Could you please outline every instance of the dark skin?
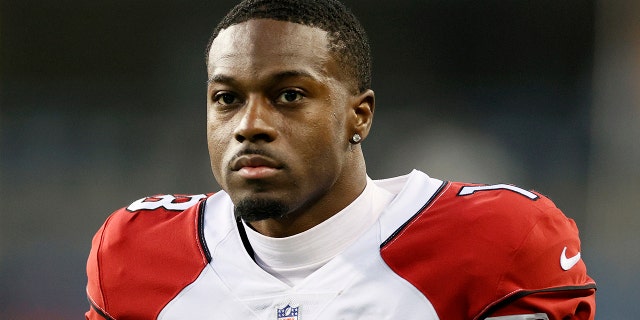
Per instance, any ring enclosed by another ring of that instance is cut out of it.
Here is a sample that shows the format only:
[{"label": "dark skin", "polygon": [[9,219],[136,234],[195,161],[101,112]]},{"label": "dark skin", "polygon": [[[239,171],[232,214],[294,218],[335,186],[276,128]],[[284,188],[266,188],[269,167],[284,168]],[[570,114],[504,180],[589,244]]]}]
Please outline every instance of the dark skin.
[{"label": "dark skin", "polygon": [[286,237],[305,231],[324,221],[344,208],[362,192],[366,184],[366,171],[364,158],[360,145],[351,143],[350,138],[357,132],[364,140],[370,131],[374,107],[374,93],[370,90],[358,93],[354,79],[348,77],[329,49],[329,41],[324,30],[299,24],[265,19],[254,19],[230,27],[222,31],[213,42],[208,57],[207,137],[212,170],[217,181],[230,196],[234,204],[247,199],[263,199],[284,204],[287,211],[285,216],[248,222],[252,228],[265,235],[273,237]]}]

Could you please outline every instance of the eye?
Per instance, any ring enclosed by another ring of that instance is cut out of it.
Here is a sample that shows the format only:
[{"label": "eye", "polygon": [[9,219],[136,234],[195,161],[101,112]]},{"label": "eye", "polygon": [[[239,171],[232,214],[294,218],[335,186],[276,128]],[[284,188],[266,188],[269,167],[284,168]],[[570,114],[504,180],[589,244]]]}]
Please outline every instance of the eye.
[{"label": "eye", "polygon": [[239,100],[235,94],[228,92],[220,92],[213,97],[214,102],[215,102],[221,105],[228,105],[232,104],[240,102],[239,101]]},{"label": "eye", "polygon": [[294,90],[287,90],[283,92],[277,97],[276,102],[283,103],[288,103],[295,102],[301,100],[304,96],[301,92]]}]

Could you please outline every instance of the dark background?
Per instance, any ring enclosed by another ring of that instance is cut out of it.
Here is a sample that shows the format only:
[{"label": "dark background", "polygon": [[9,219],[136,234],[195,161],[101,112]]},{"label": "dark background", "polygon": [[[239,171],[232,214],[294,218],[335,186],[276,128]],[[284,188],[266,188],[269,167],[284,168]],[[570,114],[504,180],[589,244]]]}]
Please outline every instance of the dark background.
[{"label": "dark background", "polygon": [[[638,225],[640,178],[638,78],[640,64],[638,6],[630,1],[564,1],[380,0],[376,1],[346,1],[367,28],[372,46],[377,104],[373,133],[364,144],[369,174],[374,179],[404,174],[415,168],[441,179],[490,183],[509,182],[547,194],[582,229],[583,255],[591,274],[598,282],[598,319],[631,319],[639,314],[637,269],[640,264]],[[205,131],[205,81],[204,49],[212,29],[235,1],[77,1],[5,1],[0,2],[0,271],[0,319],[78,319],[86,308],[84,267],[92,235],[111,212],[143,196],[160,193],[200,193],[218,190],[209,168]]]}]

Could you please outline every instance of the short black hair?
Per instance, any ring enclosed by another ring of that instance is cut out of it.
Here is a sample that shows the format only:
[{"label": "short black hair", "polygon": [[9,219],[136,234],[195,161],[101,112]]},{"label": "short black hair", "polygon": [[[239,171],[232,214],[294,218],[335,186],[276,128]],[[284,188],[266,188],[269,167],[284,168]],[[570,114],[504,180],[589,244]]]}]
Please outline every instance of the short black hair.
[{"label": "short black hair", "polygon": [[253,19],[269,19],[296,23],[322,29],[328,33],[330,45],[330,51],[346,71],[348,76],[355,80],[359,91],[363,92],[371,87],[371,63],[370,48],[366,32],[354,14],[345,6],[337,0],[244,0],[233,8],[220,22],[214,30],[209,40],[205,54],[205,60],[208,64],[208,55],[214,40],[222,30],[234,25]]}]

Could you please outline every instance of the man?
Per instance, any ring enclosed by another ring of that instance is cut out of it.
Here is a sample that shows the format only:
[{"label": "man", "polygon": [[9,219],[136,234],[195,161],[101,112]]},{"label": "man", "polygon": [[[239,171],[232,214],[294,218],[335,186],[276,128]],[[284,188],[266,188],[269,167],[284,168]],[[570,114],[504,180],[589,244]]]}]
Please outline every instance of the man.
[{"label": "man", "polygon": [[418,171],[399,177],[376,181],[368,178],[360,143],[369,135],[376,100],[370,86],[369,46],[358,20],[342,5],[334,0],[311,1],[247,0],[238,5],[219,23],[207,49],[207,134],[212,170],[223,191],[206,195],[163,195],[143,198],[111,215],[95,236],[88,262],[88,295],[91,306],[86,319],[452,319],[593,319],[595,311],[595,285],[580,257],[580,244],[575,224],[542,195],[509,185],[480,185],[440,181]]}]

